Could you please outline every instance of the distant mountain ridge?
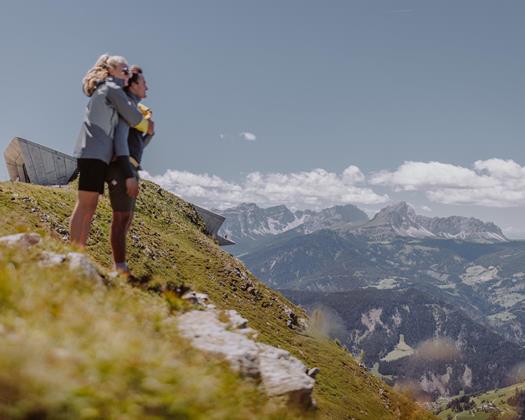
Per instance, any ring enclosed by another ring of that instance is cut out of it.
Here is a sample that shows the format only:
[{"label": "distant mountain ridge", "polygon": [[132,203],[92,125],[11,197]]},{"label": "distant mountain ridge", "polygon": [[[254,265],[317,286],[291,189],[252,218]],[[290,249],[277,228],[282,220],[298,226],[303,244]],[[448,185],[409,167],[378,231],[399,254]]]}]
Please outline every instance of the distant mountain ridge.
[{"label": "distant mountain ridge", "polygon": [[366,223],[369,219],[365,212],[353,205],[344,205],[336,206],[319,211],[307,210],[292,211],[283,205],[263,208],[254,203],[243,203],[235,207],[223,210],[213,210],[223,215],[226,219],[219,233],[236,242],[236,246],[228,248],[235,253],[240,253],[250,250],[252,246],[285,233],[289,232],[293,235],[301,235],[311,233],[321,229],[334,229],[340,227],[354,227]]},{"label": "distant mountain ridge", "polygon": [[449,239],[479,243],[492,243],[509,242],[501,230],[496,224],[469,217],[456,216],[442,217],[429,217],[417,214],[412,206],[405,202],[400,202],[381,209],[371,220],[365,212],[352,204],[335,206],[318,211],[304,210],[292,211],[284,205],[262,208],[254,203],[243,203],[235,207],[223,210],[213,210],[223,215],[226,219],[219,233],[237,243],[228,249],[235,254],[240,255],[254,251],[276,240],[309,234],[324,229],[332,230],[341,233],[351,233],[357,236],[363,236],[372,241],[384,241],[399,237],[419,239]]},{"label": "distant mountain ridge", "polygon": [[453,239],[471,242],[487,243],[508,242],[508,240],[498,226],[490,222],[484,222],[478,219],[458,216],[442,217],[429,217],[416,214],[414,208],[404,201],[383,209],[375,215],[373,219],[356,229],[352,229],[354,233],[364,235],[371,239],[380,240],[391,239],[397,236],[403,237],[445,239]]}]

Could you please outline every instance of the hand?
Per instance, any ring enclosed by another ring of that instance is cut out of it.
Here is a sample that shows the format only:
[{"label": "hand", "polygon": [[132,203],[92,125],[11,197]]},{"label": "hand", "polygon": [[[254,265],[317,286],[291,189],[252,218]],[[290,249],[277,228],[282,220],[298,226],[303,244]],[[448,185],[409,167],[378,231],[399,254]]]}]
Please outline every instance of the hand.
[{"label": "hand", "polygon": [[154,124],[153,120],[148,120],[149,123],[148,126],[147,134],[149,135],[153,135],[154,133]]},{"label": "hand", "polygon": [[134,177],[130,178],[126,178],[126,187],[127,193],[130,197],[135,198],[138,196],[139,190],[139,185],[138,180]]}]

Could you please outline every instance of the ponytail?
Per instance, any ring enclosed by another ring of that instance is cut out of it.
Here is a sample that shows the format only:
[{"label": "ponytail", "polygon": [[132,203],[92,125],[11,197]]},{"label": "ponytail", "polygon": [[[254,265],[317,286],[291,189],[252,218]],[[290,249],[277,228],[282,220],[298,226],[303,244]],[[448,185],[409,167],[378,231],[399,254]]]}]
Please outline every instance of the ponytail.
[{"label": "ponytail", "polygon": [[127,64],[127,60],[123,57],[119,56],[111,56],[107,53],[100,56],[93,67],[87,72],[82,81],[82,90],[86,96],[91,97],[99,84],[101,82],[105,80],[109,77],[109,69],[121,63]]}]

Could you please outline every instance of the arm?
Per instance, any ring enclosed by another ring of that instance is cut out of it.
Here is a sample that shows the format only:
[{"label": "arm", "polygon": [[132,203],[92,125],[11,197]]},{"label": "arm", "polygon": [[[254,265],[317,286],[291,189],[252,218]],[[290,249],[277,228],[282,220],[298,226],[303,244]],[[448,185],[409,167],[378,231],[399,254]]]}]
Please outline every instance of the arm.
[{"label": "arm", "polygon": [[116,160],[125,178],[132,178],[134,177],[129,158],[129,149],[128,142],[129,126],[123,118],[119,118],[119,121],[115,130],[114,139],[114,155],[116,156]]},{"label": "arm", "polygon": [[119,121],[115,129],[114,136],[114,155],[118,157],[119,156],[129,156],[128,136],[129,134],[129,126],[123,118],[119,117]]},{"label": "arm", "polygon": [[107,93],[107,98],[109,101],[115,108],[121,117],[131,126],[142,132],[147,132],[149,124],[142,114],[127,96],[123,89],[116,85],[111,83],[107,83],[108,88]]}]

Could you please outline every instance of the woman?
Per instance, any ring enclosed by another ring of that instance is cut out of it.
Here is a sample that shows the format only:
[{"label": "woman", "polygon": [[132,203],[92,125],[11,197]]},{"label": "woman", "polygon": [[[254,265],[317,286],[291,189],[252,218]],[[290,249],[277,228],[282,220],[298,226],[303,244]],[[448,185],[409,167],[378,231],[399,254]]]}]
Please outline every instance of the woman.
[{"label": "woman", "polygon": [[[97,61],[83,79],[83,91],[90,98],[75,150],[75,155],[78,159],[79,181],[79,189],[76,204],[71,218],[70,229],[71,242],[84,247],[88,238],[92,218],[95,212],[100,194],[104,193],[104,184],[108,167],[114,152],[114,140],[115,130],[119,120],[119,115],[131,126],[143,132],[152,132],[152,126],[131,101],[122,89],[127,83],[129,76],[127,60],[123,57],[104,54]],[[138,191],[138,184],[135,178],[131,176],[125,180],[129,193],[136,195]],[[119,157],[125,172],[130,167],[127,155]]]}]

